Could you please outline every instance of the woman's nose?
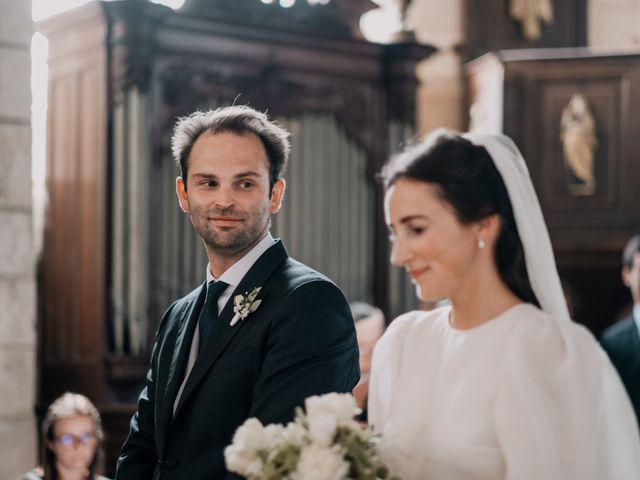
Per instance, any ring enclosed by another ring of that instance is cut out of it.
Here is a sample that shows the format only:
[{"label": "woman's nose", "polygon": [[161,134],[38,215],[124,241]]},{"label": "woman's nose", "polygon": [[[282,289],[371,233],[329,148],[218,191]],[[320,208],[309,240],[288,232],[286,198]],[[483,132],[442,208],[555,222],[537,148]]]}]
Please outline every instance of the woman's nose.
[{"label": "woman's nose", "polygon": [[391,258],[391,263],[396,266],[402,266],[406,265],[410,258],[410,253],[404,244],[403,240],[397,239],[392,243]]}]

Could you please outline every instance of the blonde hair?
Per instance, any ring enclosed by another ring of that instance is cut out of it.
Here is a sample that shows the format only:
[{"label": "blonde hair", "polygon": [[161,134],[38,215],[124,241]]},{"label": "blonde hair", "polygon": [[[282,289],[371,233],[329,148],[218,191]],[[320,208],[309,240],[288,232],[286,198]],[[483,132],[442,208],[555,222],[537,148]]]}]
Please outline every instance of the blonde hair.
[{"label": "blonde hair", "polygon": [[76,393],[66,392],[51,403],[47,410],[42,426],[44,457],[43,467],[45,480],[55,479],[57,475],[55,467],[55,456],[52,450],[48,446],[49,443],[54,441],[54,426],[60,420],[73,417],[81,416],[90,417],[93,421],[93,433],[96,439],[96,452],[89,468],[90,473],[89,478],[93,477],[98,454],[104,435],[98,410],[94,405],[86,396]]}]

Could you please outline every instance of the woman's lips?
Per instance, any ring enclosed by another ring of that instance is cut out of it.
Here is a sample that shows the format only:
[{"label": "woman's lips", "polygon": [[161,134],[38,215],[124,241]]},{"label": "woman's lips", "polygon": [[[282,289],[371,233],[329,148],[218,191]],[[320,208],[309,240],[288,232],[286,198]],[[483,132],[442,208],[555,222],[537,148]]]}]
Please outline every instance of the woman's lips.
[{"label": "woman's lips", "polygon": [[425,267],[423,268],[409,269],[409,275],[414,279],[416,279],[429,270],[429,267]]}]

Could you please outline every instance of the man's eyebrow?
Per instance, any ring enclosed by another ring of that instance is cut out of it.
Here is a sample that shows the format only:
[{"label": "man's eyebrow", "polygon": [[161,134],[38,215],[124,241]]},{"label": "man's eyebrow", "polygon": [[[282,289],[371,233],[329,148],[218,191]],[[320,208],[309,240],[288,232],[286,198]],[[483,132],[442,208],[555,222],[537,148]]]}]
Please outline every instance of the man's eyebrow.
[{"label": "man's eyebrow", "polygon": [[[255,171],[247,171],[245,172],[241,172],[235,175],[233,178],[238,179],[250,177],[261,177],[261,174]],[[216,179],[217,175],[213,173],[201,172],[197,172],[192,174],[193,177],[208,179]]]},{"label": "man's eyebrow", "polygon": [[257,172],[253,171],[248,171],[246,172],[242,172],[235,175],[236,178],[251,177],[258,177],[262,176]]}]

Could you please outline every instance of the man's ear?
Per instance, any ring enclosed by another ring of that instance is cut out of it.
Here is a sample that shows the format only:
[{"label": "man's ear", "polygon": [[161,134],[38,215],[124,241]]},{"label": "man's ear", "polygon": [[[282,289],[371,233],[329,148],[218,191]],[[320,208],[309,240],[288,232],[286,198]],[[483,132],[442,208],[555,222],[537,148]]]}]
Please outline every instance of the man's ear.
[{"label": "man's ear", "polygon": [[190,211],[189,201],[187,196],[186,187],[185,183],[182,177],[176,177],[176,192],[178,199],[180,207],[184,212],[189,213]]},{"label": "man's ear", "polygon": [[275,183],[272,189],[270,203],[270,213],[273,214],[277,213],[280,209],[285,190],[286,184],[284,179],[280,178]]},{"label": "man's ear", "polygon": [[623,282],[626,287],[631,288],[629,276],[630,276],[630,271],[629,267],[625,266],[622,269],[621,273],[621,277]]}]

